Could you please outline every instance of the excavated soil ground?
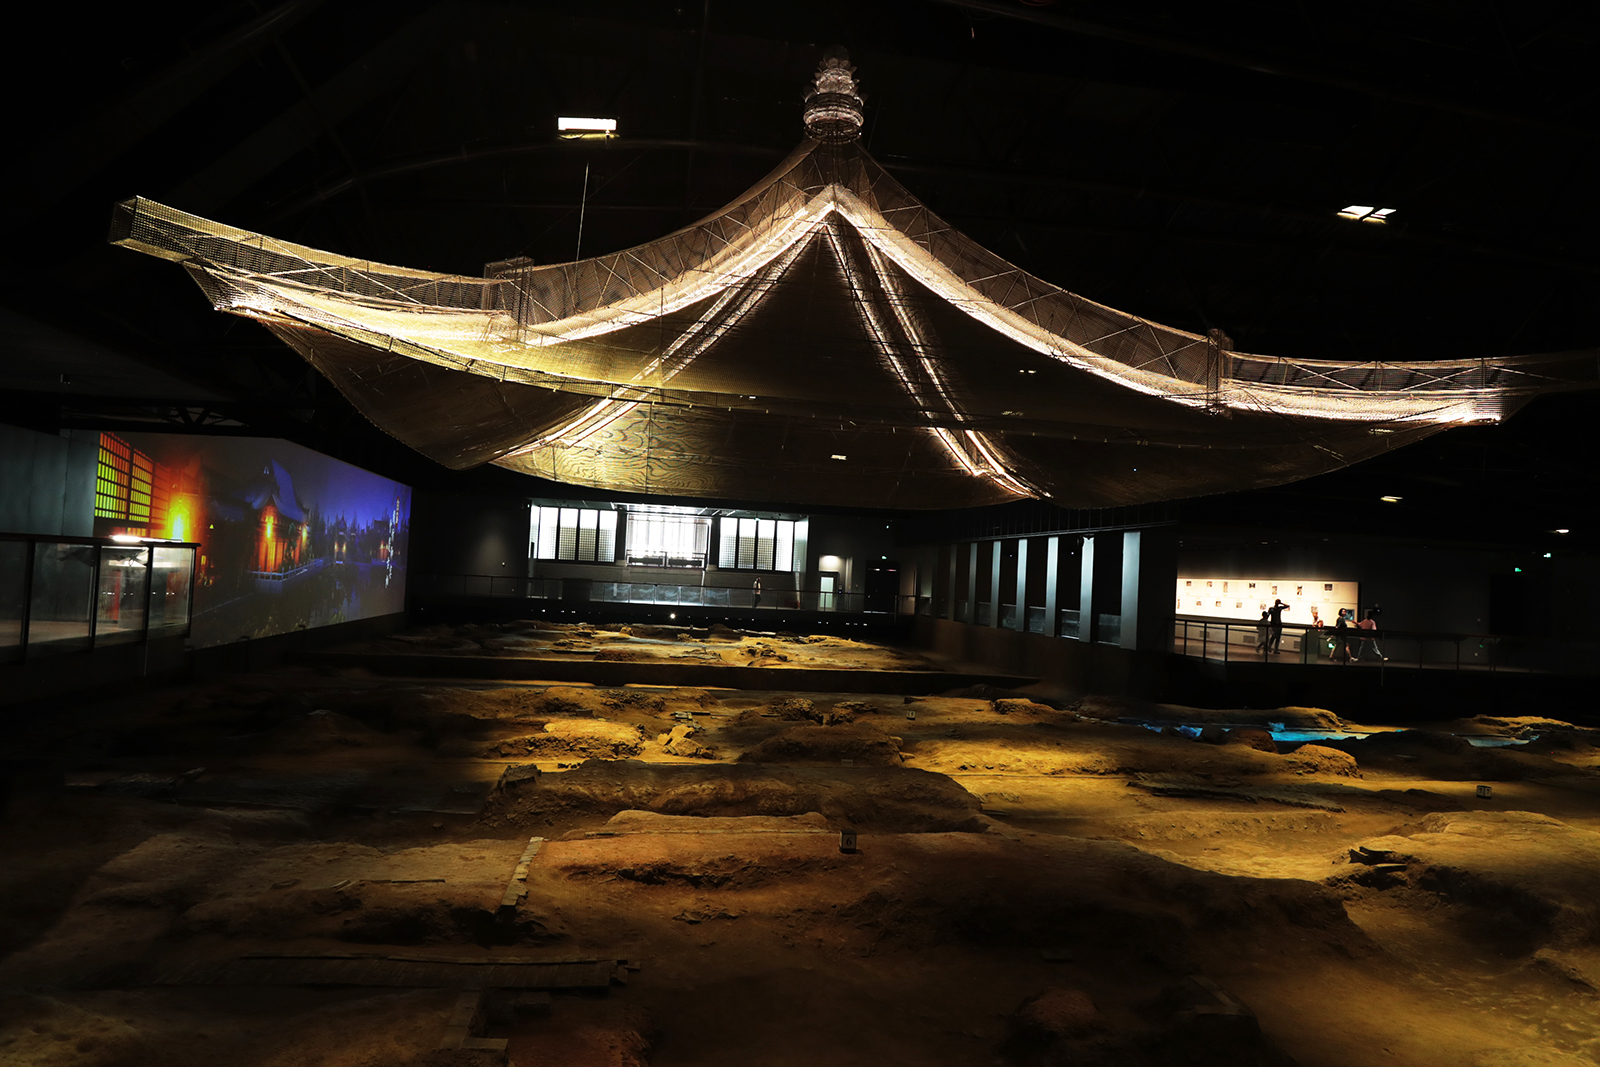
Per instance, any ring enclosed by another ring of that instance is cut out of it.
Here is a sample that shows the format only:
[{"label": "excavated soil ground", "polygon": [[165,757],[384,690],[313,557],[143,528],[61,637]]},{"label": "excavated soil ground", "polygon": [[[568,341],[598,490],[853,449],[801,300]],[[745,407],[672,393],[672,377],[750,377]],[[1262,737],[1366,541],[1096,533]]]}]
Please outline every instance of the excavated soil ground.
[{"label": "excavated soil ground", "polygon": [[[13,730],[3,752],[10,792],[0,852],[0,1061],[10,1065],[519,1065],[1246,1064],[1563,1067],[1600,1061],[1600,734],[1558,720],[1482,719],[1417,730],[1351,725],[1318,708],[1206,711],[984,690],[920,697],[565,685],[425,685],[376,680],[356,672],[288,671],[158,691],[111,706],[63,707]],[[464,1027],[504,1048],[445,1047],[467,978],[423,988],[366,986],[349,969],[398,958],[397,968],[446,961],[466,975],[486,961],[627,960],[609,991],[469,994]],[[733,652],[760,644],[870,670],[915,660],[859,642],[521,626],[412,634],[395,643],[480,655],[490,644],[661,642],[664,649]],[[1265,723],[1367,734],[1277,749]],[[297,979],[246,985],[240,973],[309,956]],[[1114,722],[1123,715],[1209,726],[1201,739]],[[1460,733],[1528,740],[1511,748],[1474,747]]]}]

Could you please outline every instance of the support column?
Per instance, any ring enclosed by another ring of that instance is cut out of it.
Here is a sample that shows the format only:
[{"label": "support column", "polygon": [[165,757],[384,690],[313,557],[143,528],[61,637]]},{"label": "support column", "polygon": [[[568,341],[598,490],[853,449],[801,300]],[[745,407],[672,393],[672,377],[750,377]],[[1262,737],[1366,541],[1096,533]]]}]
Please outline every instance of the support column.
[{"label": "support column", "polygon": [[1044,560],[1045,576],[1045,586],[1044,601],[1045,621],[1044,634],[1049,637],[1056,637],[1060,635],[1058,598],[1059,590],[1061,536],[1047,537]]},{"label": "support column", "polygon": [[1079,598],[1079,622],[1078,641],[1092,643],[1098,636],[1097,617],[1094,610],[1095,574],[1095,554],[1096,538],[1092,536],[1085,536],[1083,541],[1080,573]]},{"label": "support column", "polygon": [[966,614],[962,621],[973,624],[977,623],[977,598],[979,542],[971,542],[966,546],[968,554]]},{"label": "support column", "polygon": [[1017,547],[1017,560],[1014,587],[1015,586],[1016,615],[1012,626],[1017,632],[1026,633],[1028,630],[1026,597],[1029,560],[1028,538],[1018,538]]},{"label": "support column", "polygon": [[1121,609],[1122,623],[1120,644],[1122,648],[1157,651],[1166,649],[1173,610],[1177,555],[1176,532],[1174,527],[1157,527],[1139,531],[1128,531],[1123,534]]},{"label": "support column", "polygon": [[953,622],[959,621],[957,607],[959,596],[958,580],[960,544],[952,542],[948,547],[948,571],[945,592],[945,601],[943,617]]},{"label": "support column", "polygon": [[1002,624],[1002,607],[1003,595],[1001,587],[1001,580],[1003,557],[1003,541],[996,540],[990,542],[990,583],[991,611],[990,626],[998,629]]}]

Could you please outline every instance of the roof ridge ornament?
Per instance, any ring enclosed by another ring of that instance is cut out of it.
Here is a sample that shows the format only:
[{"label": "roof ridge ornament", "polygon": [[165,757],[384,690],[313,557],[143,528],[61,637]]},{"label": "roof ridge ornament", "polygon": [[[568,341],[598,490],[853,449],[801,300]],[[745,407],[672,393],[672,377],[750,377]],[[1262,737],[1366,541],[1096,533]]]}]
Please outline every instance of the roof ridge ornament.
[{"label": "roof ridge ornament", "polygon": [[847,143],[858,139],[863,122],[863,103],[854,74],[857,68],[850,63],[847,49],[836,45],[827,50],[819,62],[812,86],[805,96],[804,124],[809,137],[822,143],[837,144]]}]

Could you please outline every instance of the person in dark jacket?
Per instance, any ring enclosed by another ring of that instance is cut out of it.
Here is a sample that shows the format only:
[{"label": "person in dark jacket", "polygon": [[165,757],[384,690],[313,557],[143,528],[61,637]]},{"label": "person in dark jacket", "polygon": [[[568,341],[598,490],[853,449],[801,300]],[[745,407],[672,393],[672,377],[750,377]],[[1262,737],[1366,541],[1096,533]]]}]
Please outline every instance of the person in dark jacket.
[{"label": "person in dark jacket", "polygon": [[1283,614],[1291,606],[1276,598],[1274,604],[1267,613],[1270,617],[1270,627],[1269,652],[1276,653],[1281,651],[1281,643],[1283,632]]}]

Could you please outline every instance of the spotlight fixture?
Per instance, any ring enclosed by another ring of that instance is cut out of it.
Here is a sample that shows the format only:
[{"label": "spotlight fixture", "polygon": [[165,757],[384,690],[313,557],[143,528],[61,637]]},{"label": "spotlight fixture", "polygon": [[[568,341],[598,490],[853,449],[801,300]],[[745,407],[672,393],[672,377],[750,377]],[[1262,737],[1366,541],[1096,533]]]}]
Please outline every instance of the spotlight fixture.
[{"label": "spotlight fixture", "polygon": [[1403,498],[1399,496],[1391,495],[1385,495],[1380,497],[1380,500],[1387,503],[1399,503]]},{"label": "spotlight fixture", "polygon": [[1396,208],[1388,208],[1358,205],[1350,205],[1337,212],[1338,217],[1354,221],[1359,221],[1380,224],[1384,224],[1389,216],[1395,212]]},{"label": "spotlight fixture", "polygon": [[1569,534],[1570,530],[1566,528],[1556,528],[1552,532],[1559,535],[1564,535]]}]

